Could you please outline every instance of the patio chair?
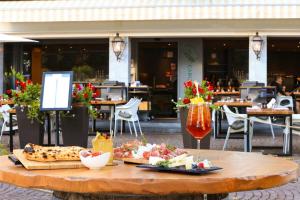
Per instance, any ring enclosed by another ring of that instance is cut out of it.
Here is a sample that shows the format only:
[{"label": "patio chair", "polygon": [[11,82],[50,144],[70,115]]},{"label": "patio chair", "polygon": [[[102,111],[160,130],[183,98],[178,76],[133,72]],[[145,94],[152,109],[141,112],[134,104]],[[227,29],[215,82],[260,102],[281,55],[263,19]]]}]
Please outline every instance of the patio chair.
[{"label": "patio chair", "polygon": [[[250,118],[252,122],[253,127],[254,127],[254,123],[256,122],[261,123],[266,123],[270,125],[271,132],[273,140],[274,138],[275,140],[275,136],[273,127],[271,117],[267,117],[261,116],[263,117],[252,117]],[[276,101],[273,97],[267,105],[267,108],[273,108],[274,104],[275,106]]]},{"label": "patio chair", "polygon": [[277,101],[276,106],[278,108],[290,108],[292,111],[294,106],[293,101],[293,97],[291,96],[277,96],[276,99],[276,103]]},{"label": "patio chair", "polygon": [[[2,114],[3,122],[1,130],[0,141],[1,141],[3,133],[3,132],[10,131],[9,117],[9,113],[7,112],[12,108],[8,105],[2,105],[0,108],[0,113]],[[17,123],[17,119],[15,115],[14,115],[12,120],[13,126],[13,131],[17,130],[18,128]]]},{"label": "patio chair", "polygon": [[[225,112],[226,116],[229,126],[227,132],[225,141],[223,146],[223,150],[225,150],[226,147],[231,133],[244,132],[248,130],[246,130],[247,124],[247,115],[245,114],[237,114],[231,111],[228,107],[229,106],[224,105],[223,108]],[[252,128],[250,128],[250,141],[251,141],[253,133],[252,132]],[[251,123],[250,124],[251,126]]]},{"label": "patio chair", "polygon": [[138,112],[139,106],[141,102],[141,99],[133,98],[134,99],[130,99],[128,103],[124,105],[116,107],[115,114],[114,137],[115,135],[116,137],[117,127],[117,121],[120,120],[121,120],[121,135],[122,133],[122,125],[123,121],[127,121],[131,135],[132,135],[132,132],[130,122],[132,122],[136,138],[137,136],[137,132],[135,124],[135,122],[137,122],[139,127],[140,134],[143,135],[140,124],[139,119],[137,112]]}]

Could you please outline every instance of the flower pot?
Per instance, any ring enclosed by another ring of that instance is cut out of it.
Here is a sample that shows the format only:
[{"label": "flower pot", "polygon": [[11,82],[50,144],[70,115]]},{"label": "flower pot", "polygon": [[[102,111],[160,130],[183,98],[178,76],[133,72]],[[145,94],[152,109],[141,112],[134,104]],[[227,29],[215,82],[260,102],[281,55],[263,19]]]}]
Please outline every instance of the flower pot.
[{"label": "flower pot", "polygon": [[61,127],[62,131],[63,143],[66,146],[76,146],[87,147],[88,140],[89,120],[89,116],[88,109],[86,106],[82,105],[74,105],[69,113],[64,116],[61,117]]},{"label": "flower pot", "polygon": [[[186,124],[188,112],[188,108],[180,108],[179,111],[180,113],[181,127],[183,138],[183,144],[184,148],[196,149],[197,147],[197,140],[192,137],[186,130]],[[201,140],[200,144],[200,148],[203,149],[210,149],[210,143],[211,133],[209,133],[205,138]]]},{"label": "flower pot", "polygon": [[38,121],[36,120],[28,119],[27,114],[27,107],[22,108],[18,106],[16,107],[16,111],[18,126],[19,138],[20,144],[20,148],[24,148],[27,143],[31,143],[41,145],[43,145],[44,133],[44,125]]}]

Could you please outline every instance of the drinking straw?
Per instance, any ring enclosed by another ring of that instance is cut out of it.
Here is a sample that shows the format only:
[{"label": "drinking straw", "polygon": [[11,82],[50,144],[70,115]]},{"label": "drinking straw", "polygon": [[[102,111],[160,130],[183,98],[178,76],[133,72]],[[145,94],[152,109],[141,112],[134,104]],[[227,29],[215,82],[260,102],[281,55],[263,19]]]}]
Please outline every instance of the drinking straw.
[{"label": "drinking straw", "polygon": [[199,82],[195,81],[194,82],[196,88],[196,92],[198,99],[200,97],[199,94],[198,87],[198,83]]}]

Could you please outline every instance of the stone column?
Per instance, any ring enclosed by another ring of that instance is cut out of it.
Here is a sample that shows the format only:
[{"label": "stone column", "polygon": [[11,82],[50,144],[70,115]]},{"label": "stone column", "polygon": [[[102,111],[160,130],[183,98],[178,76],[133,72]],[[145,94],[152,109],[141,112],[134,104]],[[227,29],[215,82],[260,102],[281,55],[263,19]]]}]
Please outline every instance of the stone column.
[{"label": "stone column", "polygon": [[0,43],[0,94],[3,94],[4,80],[4,44],[2,43]]},{"label": "stone column", "polygon": [[202,39],[199,39],[193,38],[191,39],[180,39],[178,42],[178,97],[182,97],[184,92],[184,90],[183,83],[187,80],[194,80],[201,81],[203,78],[203,43]]},{"label": "stone column", "polygon": [[112,41],[114,37],[110,37],[109,40],[109,80],[115,80],[121,82],[125,82],[125,83],[127,86],[130,81],[130,75],[131,55],[131,46],[130,39],[127,37],[122,38],[124,39],[126,44],[125,49],[122,55],[120,60],[118,61],[115,54],[114,54],[111,41]]},{"label": "stone column", "polygon": [[264,83],[267,85],[267,38],[266,36],[262,36],[263,40],[262,53],[261,51],[260,59],[258,60],[253,50],[252,49],[252,40],[253,36],[249,37],[249,81],[256,81]]}]

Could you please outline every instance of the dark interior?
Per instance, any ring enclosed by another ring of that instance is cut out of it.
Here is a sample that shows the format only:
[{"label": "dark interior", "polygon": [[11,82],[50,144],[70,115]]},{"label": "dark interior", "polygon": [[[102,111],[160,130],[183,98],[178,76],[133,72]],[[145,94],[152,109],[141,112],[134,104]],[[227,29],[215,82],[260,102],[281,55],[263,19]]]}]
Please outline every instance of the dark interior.
[{"label": "dark interior", "polygon": [[177,99],[177,43],[173,42],[142,42],[138,44],[138,80],[140,80],[142,84],[148,85],[152,87],[152,114],[156,117],[177,117],[176,113],[173,108],[174,106],[171,102],[172,99]]},{"label": "dark interior", "polygon": [[222,87],[226,87],[229,81],[231,81],[234,87],[238,87],[241,81],[247,79],[248,75],[248,60],[249,56],[248,54],[249,42],[248,38],[208,38],[203,40],[204,50],[204,77],[215,85],[219,82]]}]

